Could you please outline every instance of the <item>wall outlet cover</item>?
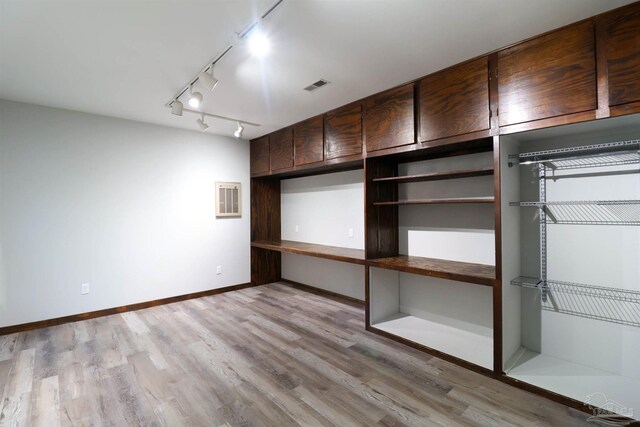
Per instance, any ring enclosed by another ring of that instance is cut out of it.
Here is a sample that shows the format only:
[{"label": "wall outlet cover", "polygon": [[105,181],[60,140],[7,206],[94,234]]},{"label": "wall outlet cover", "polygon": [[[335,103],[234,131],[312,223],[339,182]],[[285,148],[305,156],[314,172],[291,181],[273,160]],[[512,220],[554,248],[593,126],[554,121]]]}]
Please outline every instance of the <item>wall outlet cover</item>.
[{"label": "wall outlet cover", "polygon": [[88,283],[83,283],[81,286],[81,294],[84,295],[89,294],[90,290],[90,284]]},{"label": "wall outlet cover", "polygon": [[218,275],[222,274],[222,266],[220,265],[218,266],[217,266],[216,270],[216,274]]}]

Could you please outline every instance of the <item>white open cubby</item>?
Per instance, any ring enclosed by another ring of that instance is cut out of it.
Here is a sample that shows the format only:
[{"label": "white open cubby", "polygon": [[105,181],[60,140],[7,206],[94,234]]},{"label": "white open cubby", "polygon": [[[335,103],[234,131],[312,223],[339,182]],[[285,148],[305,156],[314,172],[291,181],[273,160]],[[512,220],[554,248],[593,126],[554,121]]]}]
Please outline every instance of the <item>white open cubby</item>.
[{"label": "white open cubby", "polygon": [[370,303],[370,324],[375,328],[480,366],[489,369],[493,368],[492,288],[465,283],[371,267],[369,275]]},{"label": "white open cubby", "polygon": [[[640,412],[640,327],[629,324],[639,320],[640,307],[632,302],[612,303],[602,298],[550,291],[547,302],[543,302],[540,290],[515,286],[510,282],[520,276],[539,277],[540,259],[538,208],[509,206],[509,202],[538,201],[538,172],[534,166],[520,165],[509,166],[509,155],[528,152],[636,139],[640,139],[640,116],[636,115],[500,137],[501,167],[502,266],[503,370],[507,376],[594,406],[605,407],[624,415],[633,416],[633,408]],[[547,224],[547,279],[578,283],[610,289],[640,291],[640,227],[623,225],[587,225]],[[639,164],[555,171],[555,179],[547,179],[547,201],[610,200],[640,200],[640,181]],[[596,319],[598,315],[609,320]]]},{"label": "white open cubby", "polygon": [[[495,265],[495,237],[494,204],[442,204],[404,205],[398,207],[399,254],[480,264]],[[437,181],[402,183],[398,185],[398,200],[414,199],[488,198],[494,197],[493,185],[493,175],[488,175]],[[480,153],[403,163],[398,165],[398,176],[426,173],[444,173],[458,170],[493,167],[493,152]]]}]

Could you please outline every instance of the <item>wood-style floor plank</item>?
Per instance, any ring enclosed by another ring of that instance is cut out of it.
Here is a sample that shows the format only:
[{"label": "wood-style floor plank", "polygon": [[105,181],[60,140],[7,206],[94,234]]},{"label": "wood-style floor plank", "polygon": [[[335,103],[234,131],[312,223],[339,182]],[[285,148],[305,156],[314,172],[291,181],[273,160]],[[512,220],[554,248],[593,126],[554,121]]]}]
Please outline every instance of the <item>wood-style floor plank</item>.
[{"label": "wood-style floor plank", "polygon": [[507,425],[566,426],[586,425],[587,415],[459,367],[364,330],[364,314],[362,306],[310,293],[285,284],[276,283],[147,309],[0,337],[0,427],[37,425],[198,426],[499,426]]}]

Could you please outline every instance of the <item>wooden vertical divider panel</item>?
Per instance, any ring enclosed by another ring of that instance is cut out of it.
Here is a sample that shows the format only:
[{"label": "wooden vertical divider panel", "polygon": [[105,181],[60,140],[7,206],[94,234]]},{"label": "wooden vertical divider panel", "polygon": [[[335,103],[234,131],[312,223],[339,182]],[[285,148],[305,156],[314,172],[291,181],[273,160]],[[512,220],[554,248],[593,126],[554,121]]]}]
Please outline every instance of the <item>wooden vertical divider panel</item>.
[{"label": "wooden vertical divider panel", "polygon": [[365,255],[367,259],[371,259],[398,255],[398,205],[374,206],[374,202],[397,200],[398,186],[397,182],[372,182],[376,178],[397,176],[397,162],[389,158],[370,158],[365,160]]},{"label": "wooden vertical divider panel", "polygon": [[[271,178],[251,178],[251,241],[260,240],[277,241],[281,240],[281,223],[280,180]],[[281,256],[280,252],[251,247],[251,281],[254,286],[278,281],[281,277]]]},{"label": "wooden vertical divider panel", "polygon": [[584,21],[579,23],[502,50],[498,55],[499,124],[503,126],[589,111],[595,111],[597,106],[595,40],[594,27],[592,21]]},{"label": "wooden vertical divider panel", "polygon": [[293,127],[286,127],[270,134],[270,160],[271,170],[273,171],[292,168],[294,164],[293,139]]},{"label": "wooden vertical divider panel", "polygon": [[486,56],[472,61],[460,64],[430,75],[422,79],[419,83],[419,141],[424,142],[490,129],[489,87],[488,58]]},{"label": "wooden vertical divider panel", "polygon": [[414,84],[412,83],[369,97],[365,100],[364,123],[365,146],[367,151],[373,151],[413,144],[416,142],[415,127],[414,94]]},{"label": "wooden vertical divider panel", "polygon": [[324,161],[324,123],[323,116],[318,116],[306,120],[294,126],[294,148],[295,146],[294,162],[296,166],[320,162]]},{"label": "wooden vertical divider panel", "polygon": [[360,154],[362,153],[362,104],[351,104],[329,112],[325,114],[324,128],[325,146],[325,159],[329,160],[349,156]]},{"label": "wooden vertical divider panel", "polygon": [[251,174],[264,173],[269,172],[270,168],[270,159],[269,154],[270,150],[269,145],[269,135],[255,139],[250,142],[250,170]]}]

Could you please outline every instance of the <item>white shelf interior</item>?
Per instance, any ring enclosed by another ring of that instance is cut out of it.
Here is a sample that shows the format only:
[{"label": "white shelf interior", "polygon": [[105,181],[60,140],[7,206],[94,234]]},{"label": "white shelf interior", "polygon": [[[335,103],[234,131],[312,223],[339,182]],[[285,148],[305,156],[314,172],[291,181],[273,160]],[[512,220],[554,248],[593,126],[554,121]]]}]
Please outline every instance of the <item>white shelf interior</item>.
[{"label": "white shelf interior", "polygon": [[510,377],[572,398],[585,403],[611,410],[622,415],[634,415],[624,411],[629,409],[640,408],[640,380],[602,370],[522,348],[507,365],[512,367],[506,372]]},{"label": "white shelf interior", "polygon": [[[540,291],[511,285],[510,281],[519,276],[539,277],[539,225],[537,208],[510,207],[508,202],[539,200],[537,171],[532,165],[508,167],[507,156],[511,154],[634,139],[640,131],[640,117],[583,125],[576,125],[501,137],[502,232],[503,358],[506,362],[503,368],[508,376],[564,396],[625,415],[625,408],[640,409],[640,367],[637,362],[640,346],[640,328],[619,321],[638,316],[628,308],[634,303],[614,304],[604,299],[554,291],[550,292],[547,302],[542,301]],[[617,225],[559,225],[549,224],[547,228],[547,278],[551,280],[585,284],[600,287],[602,293],[607,295],[607,288],[640,292],[640,266],[638,262],[640,243],[640,227]],[[546,200],[551,202],[583,200],[637,200],[640,196],[640,175],[637,164],[555,171],[546,182]]]},{"label": "white shelf interior", "polygon": [[371,325],[378,329],[461,359],[488,369],[493,369],[492,289],[488,287],[370,267],[370,307]]},{"label": "white shelf interior", "polygon": [[403,313],[397,313],[372,325],[381,330],[457,357],[492,370],[493,358],[493,338],[444,324]]}]

